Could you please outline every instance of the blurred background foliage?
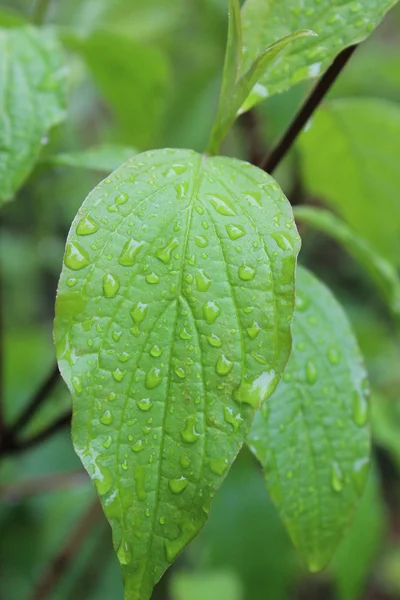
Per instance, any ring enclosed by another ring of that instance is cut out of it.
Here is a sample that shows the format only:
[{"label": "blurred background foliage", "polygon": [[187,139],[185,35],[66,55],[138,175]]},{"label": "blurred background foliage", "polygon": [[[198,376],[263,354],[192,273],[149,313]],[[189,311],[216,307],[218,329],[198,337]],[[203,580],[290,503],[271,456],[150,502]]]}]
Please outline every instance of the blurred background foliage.
[{"label": "blurred background foliage", "polygon": [[[42,160],[15,200],[2,209],[0,243],[4,348],[4,384],[7,418],[13,420],[53,365],[52,324],[54,300],[66,233],[79,205],[103,175],[95,172],[46,164],[46,158],[55,153],[76,151],[102,143],[123,143],[139,150],[165,146],[204,149],[216,110],[226,34],[226,0],[67,0],[51,3],[46,20],[60,28],[70,68],[70,98],[68,120],[52,132],[43,150]],[[242,452],[215,498],[210,517],[199,537],[190,545],[154,592],[154,597],[175,600],[293,600],[297,599],[390,600],[400,599],[400,347],[391,322],[378,296],[355,262],[325,236],[302,226],[303,247],[300,259],[330,285],[347,310],[364,353],[371,381],[375,465],[354,523],[329,568],[319,575],[309,575],[300,563],[269,500],[260,469],[247,450]],[[5,600],[31,600],[36,585],[94,499],[94,491],[78,463],[66,428],[42,444],[0,463],[0,599]],[[374,98],[391,102],[390,110],[400,111],[400,9],[394,9],[355,54],[314,119],[322,121],[337,100]],[[311,136],[306,133],[278,169],[277,178],[293,204],[326,202],[341,212],[340,202],[336,203],[335,172],[351,159],[333,142],[338,132],[328,127],[324,135],[317,128]],[[122,585],[106,521],[100,514],[74,549],[73,558],[50,598],[57,600],[122,598]],[[251,160],[269,150],[281,135],[313,84],[303,83],[268,100],[239,120],[223,145],[223,153]],[[392,125],[369,127],[370,112],[364,120],[356,114],[354,125],[364,157],[372,196],[380,189],[390,203],[400,188],[398,163],[399,139]],[[40,430],[71,403],[62,383],[23,433],[27,436]],[[363,233],[386,227],[388,215],[367,202],[360,191],[360,205],[349,220]],[[374,148],[378,146],[393,160],[392,178],[384,189],[374,169]],[[10,9],[31,18],[32,0],[2,0],[0,10]],[[348,195],[358,194],[357,171],[347,171]],[[399,253],[394,256],[384,235],[381,249],[399,265]],[[318,150],[318,177],[314,177],[312,164]],[[393,229],[397,249],[399,229]]]}]

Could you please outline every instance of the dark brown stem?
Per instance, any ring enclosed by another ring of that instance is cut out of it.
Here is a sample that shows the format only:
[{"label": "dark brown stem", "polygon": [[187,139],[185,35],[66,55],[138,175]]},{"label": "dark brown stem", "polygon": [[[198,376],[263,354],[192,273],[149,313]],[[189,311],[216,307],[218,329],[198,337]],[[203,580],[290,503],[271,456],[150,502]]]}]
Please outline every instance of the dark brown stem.
[{"label": "dark brown stem", "polygon": [[50,598],[76,554],[79,550],[81,545],[98,520],[101,514],[101,509],[97,498],[83,514],[69,537],[51,562],[36,586],[29,600],[46,600]]},{"label": "dark brown stem", "polygon": [[272,151],[270,155],[260,163],[260,168],[271,174],[277,167],[286,155],[311,116],[322,101],[333,84],[353,54],[358,45],[351,45],[340,53],[319,81],[306,101],[295,117],[284,135],[277,145]]}]

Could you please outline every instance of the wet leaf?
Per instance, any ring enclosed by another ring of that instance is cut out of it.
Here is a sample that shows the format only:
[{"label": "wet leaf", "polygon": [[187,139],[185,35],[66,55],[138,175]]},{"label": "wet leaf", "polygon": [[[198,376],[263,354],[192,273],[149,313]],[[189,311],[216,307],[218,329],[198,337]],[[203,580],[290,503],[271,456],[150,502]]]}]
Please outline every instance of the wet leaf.
[{"label": "wet leaf", "polygon": [[319,571],[327,565],[353,517],[363,491],[369,464],[369,443],[367,385],[366,374],[356,341],[341,307],[326,288],[308,271],[298,267],[296,289],[296,309],[293,321],[293,349],[281,382],[271,398],[257,414],[248,439],[249,446],[263,466],[269,493],[296,547],[311,571]]},{"label": "wet leaf", "polygon": [[317,33],[318,37],[304,40],[294,45],[289,45],[255,87],[246,104],[247,109],[268,97],[286,90],[298,82],[317,77],[322,74],[340,51],[352,44],[360,42],[368,36],[379,23],[388,10],[396,4],[397,0],[370,0],[363,2],[356,0],[306,0],[300,4],[297,0],[282,0],[278,3],[271,0],[246,0],[242,8],[243,40],[244,53],[243,60],[243,68],[248,68],[256,56],[276,39],[287,35],[297,29],[311,29]]},{"label": "wet leaf", "polygon": [[237,160],[220,157],[208,158],[187,150],[160,150],[137,155],[100,184],[87,198],[74,221],[67,242],[56,306],[55,336],[60,369],[74,397],[73,437],[75,448],[96,485],[111,526],[129,600],[149,598],[153,585],[205,522],[213,496],[241,446],[259,404],[274,390],[290,353],[290,324],[294,302],[293,279],[299,241],[290,207],[274,180],[258,168]]},{"label": "wet leaf", "polygon": [[50,129],[65,118],[66,92],[66,71],[60,46],[54,33],[48,29],[40,29],[30,26],[0,29],[0,54],[2,58],[0,77],[0,203],[10,200],[32,170]]}]

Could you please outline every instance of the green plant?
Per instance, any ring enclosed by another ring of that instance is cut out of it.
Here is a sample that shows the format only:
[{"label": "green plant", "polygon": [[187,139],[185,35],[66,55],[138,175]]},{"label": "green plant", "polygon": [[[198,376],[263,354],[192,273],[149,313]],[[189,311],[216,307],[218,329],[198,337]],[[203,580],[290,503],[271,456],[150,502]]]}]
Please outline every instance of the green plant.
[{"label": "green plant", "polygon": [[[338,302],[310,271],[296,266],[300,242],[290,204],[271,175],[354,50],[344,50],[331,66],[266,164],[256,165],[217,153],[237,117],[265,98],[324,72],[340,51],[363,40],[395,2],[308,2],[302,10],[289,0],[273,6],[259,0],[247,0],[240,11],[238,0],[229,0],[229,27],[219,105],[206,153],[170,148],[137,153],[128,146],[107,145],[76,153],[42,156],[42,163],[114,171],[97,185],[80,207],[69,232],[57,294],[54,333],[59,369],[71,392],[73,404],[72,432],[74,447],[96,487],[113,533],[113,541],[123,574],[126,600],[146,600],[164,572],[205,523],[215,494],[245,442],[262,465],[269,493],[297,550],[312,572],[326,568],[354,517],[365,487],[370,461],[370,444],[367,376],[354,334]],[[327,198],[344,220],[310,206],[295,209],[297,219],[335,237],[367,270],[397,324],[400,307],[397,267],[398,221],[390,190],[382,195],[386,220],[384,233],[373,225],[380,208],[372,203],[364,210],[364,181],[372,195],[391,181],[393,169],[375,172],[365,158],[346,160],[342,136],[360,139],[360,153],[372,145],[358,119],[368,110],[379,132],[399,126],[399,110],[376,101],[333,101],[301,138],[302,170],[311,190],[318,194],[328,185]],[[67,47],[93,64],[93,74],[116,106],[130,72],[127,64],[118,85],[110,86],[109,76],[120,56],[109,34],[105,45],[113,50],[104,66],[96,60],[105,43],[100,33],[81,38],[43,26],[27,24],[5,12],[1,18],[0,45],[6,64],[0,84],[5,116],[0,129],[0,153],[5,157],[0,166],[1,201],[9,201],[33,169],[49,129],[65,118],[67,84],[60,37]],[[143,52],[127,41],[121,52],[130,52],[154,71],[149,88],[153,102],[148,110],[157,113],[154,81],[161,86],[167,72],[156,53]],[[42,390],[14,427],[3,427],[2,448],[5,453],[19,450],[18,430],[30,417],[46,392]],[[121,121],[128,127],[136,127],[136,115],[120,110]],[[353,190],[345,182],[350,169],[358,171]],[[321,141],[331,127],[330,142],[322,151]],[[385,136],[386,163],[393,154]],[[37,20],[42,21],[46,3],[40,3]],[[137,138],[145,140],[146,126]]]}]

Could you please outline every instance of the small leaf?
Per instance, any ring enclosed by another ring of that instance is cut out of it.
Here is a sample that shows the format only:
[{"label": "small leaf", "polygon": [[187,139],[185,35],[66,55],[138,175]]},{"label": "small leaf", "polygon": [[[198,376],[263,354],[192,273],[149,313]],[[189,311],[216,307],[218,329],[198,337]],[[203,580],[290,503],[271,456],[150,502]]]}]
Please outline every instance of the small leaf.
[{"label": "small leaf", "polygon": [[348,46],[360,42],[366,38],[379,23],[387,11],[396,4],[397,0],[368,0],[364,3],[357,0],[346,1],[340,0],[305,0],[301,3],[296,0],[281,0],[277,2],[270,0],[246,0],[242,8],[243,44],[244,51],[243,58],[244,68],[248,68],[259,53],[276,39],[287,35],[293,30],[306,28],[314,30],[320,36],[292,46],[288,46],[281,58],[256,85],[245,106],[246,110],[268,97],[286,90],[301,81],[316,77],[323,73],[339,52]]},{"label": "small leaf", "polygon": [[398,190],[400,186],[400,171],[396,160],[398,144],[400,137],[400,107],[387,101],[375,99],[344,99],[331,101],[318,110],[300,139],[301,163],[305,182],[310,192],[336,209],[339,213],[355,230],[369,241],[378,252],[398,267],[400,264],[400,204],[398,200]]},{"label": "small leaf", "polygon": [[38,29],[30,26],[0,30],[0,54],[2,58],[2,67],[0,77],[0,114],[2,115],[0,125],[0,203],[11,199],[31,171],[38,157],[49,130],[65,118],[66,94],[66,71],[60,46],[54,33],[48,29]]},{"label": "small leaf", "polygon": [[73,437],[76,450],[95,483],[111,526],[125,581],[127,600],[146,600],[163,572],[204,524],[212,498],[243,443],[258,405],[274,390],[290,353],[290,325],[294,301],[293,278],[299,242],[290,206],[274,180],[259,169],[241,161],[220,157],[208,158],[187,150],[159,150],[138,155],[113,173],[90,194],[77,215],[68,238],[56,304],[55,338],[60,369],[74,397]]},{"label": "small leaf", "polygon": [[400,280],[396,270],[392,264],[383,257],[379,255],[373,247],[350,227],[329,211],[312,207],[300,206],[295,208],[295,215],[298,220],[326,233],[343,246],[365,269],[376,286],[380,294],[398,323],[400,323]]},{"label": "small leaf", "polygon": [[103,144],[85,150],[59,154],[47,157],[43,160],[48,163],[60,166],[74,167],[97,171],[111,172],[138,152],[134,149],[129,147],[110,144]]},{"label": "small leaf", "polygon": [[363,490],[369,463],[369,446],[367,380],[358,346],[342,309],[327,288],[305,269],[298,268],[296,310],[293,322],[293,349],[282,380],[273,396],[257,413],[248,440],[249,446],[263,466],[270,495],[296,547],[312,571],[319,571],[327,565],[353,517]]},{"label": "small leaf", "polygon": [[219,145],[223,140],[245,102],[253,87],[275,60],[284,47],[293,41],[304,37],[315,36],[314,32],[307,30],[300,30],[289,35],[277,41],[263,51],[252,64],[248,70],[238,81],[235,87],[230,94],[225,93],[223,88],[217,117],[212,131],[210,145],[210,153],[214,154],[218,152]]}]

